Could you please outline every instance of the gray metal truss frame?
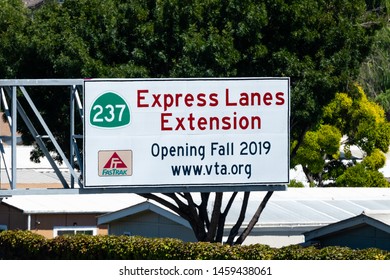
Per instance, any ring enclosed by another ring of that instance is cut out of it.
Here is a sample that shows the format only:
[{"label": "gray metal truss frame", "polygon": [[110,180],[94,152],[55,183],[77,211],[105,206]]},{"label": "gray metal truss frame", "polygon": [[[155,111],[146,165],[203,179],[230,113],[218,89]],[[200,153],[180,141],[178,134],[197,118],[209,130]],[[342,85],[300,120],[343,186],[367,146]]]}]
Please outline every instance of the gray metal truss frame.
[{"label": "gray metal truss frame", "polygon": [[[286,191],[287,185],[211,185],[187,186],[183,185],[163,186],[119,186],[114,188],[110,187],[97,187],[85,188],[83,184],[82,179],[76,172],[74,159],[76,156],[82,176],[83,174],[83,159],[81,155],[77,141],[79,139],[83,139],[84,136],[75,134],[76,110],[78,112],[82,121],[84,122],[84,114],[83,105],[79,95],[84,95],[84,79],[0,79],[0,88],[1,92],[0,101],[0,110],[3,106],[11,132],[11,174],[7,174],[10,185],[10,189],[0,190],[0,198],[15,195],[41,195],[64,194],[119,193],[151,193],[196,192],[221,192],[244,191]],[[25,189],[17,188],[17,167],[16,163],[17,123],[17,112],[29,129],[39,147],[44,154],[62,184],[63,188],[54,189],[40,188]],[[68,87],[70,92],[70,159],[67,158],[35,105],[26,88],[35,86],[49,86]],[[65,179],[56,163],[50,155],[45,143],[44,139],[48,138],[54,145],[71,175],[71,181],[69,185]],[[36,117],[47,135],[38,135],[37,130],[17,98],[24,97]],[[0,143],[1,158],[4,159],[3,154],[3,145]],[[9,107],[6,95],[12,101]]]},{"label": "gray metal truss frame", "polygon": [[[67,189],[79,189],[83,188],[82,182],[74,167],[74,157],[81,161],[78,147],[74,147],[77,145],[76,138],[80,138],[83,136],[75,135],[75,109],[77,104],[81,119],[83,118],[83,110],[79,92],[82,94],[84,79],[21,79],[17,80],[0,80],[1,98],[1,105],[4,109],[11,132],[11,160],[10,173],[5,165],[5,168],[10,186],[10,190],[0,190],[0,196],[8,196],[16,194],[33,194],[32,189],[17,189],[17,159],[16,155],[17,151],[17,133],[18,113],[28,128],[34,139],[60,181],[63,187],[62,189],[55,189],[51,192],[47,192],[48,189],[36,189],[36,193],[51,193],[55,190],[61,193]],[[35,105],[26,88],[32,86],[49,86],[68,87],[70,90],[70,128],[71,141],[70,150],[70,158],[68,159],[49,128],[39,111]],[[68,184],[55,161],[51,156],[44,140],[49,139],[62,159],[68,170],[71,175],[71,183]],[[45,131],[46,135],[39,135],[36,128],[31,121],[31,117],[35,117]],[[29,107],[33,111],[33,116],[29,116],[17,98],[25,98]],[[2,142],[0,144],[3,162],[5,163],[3,152],[4,152]],[[75,188],[75,182],[77,182],[77,186]],[[10,99],[10,105],[7,103]]]}]

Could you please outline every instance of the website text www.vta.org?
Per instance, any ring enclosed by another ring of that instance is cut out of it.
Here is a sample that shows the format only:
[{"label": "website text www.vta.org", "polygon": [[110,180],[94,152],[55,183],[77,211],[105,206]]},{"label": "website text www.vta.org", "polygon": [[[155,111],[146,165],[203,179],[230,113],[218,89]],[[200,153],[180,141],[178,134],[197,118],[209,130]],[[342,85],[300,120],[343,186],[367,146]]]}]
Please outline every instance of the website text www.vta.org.
[{"label": "website text www.vta.org", "polygon": [[252,168],[251,164],[234,164],[230,165],[222,164],[215,162],[214,164],[196,165],[172,165],[171,168],[173,176],[199,176],[222,175],[246,175],[246,179],[250,179],[252,174]]}]

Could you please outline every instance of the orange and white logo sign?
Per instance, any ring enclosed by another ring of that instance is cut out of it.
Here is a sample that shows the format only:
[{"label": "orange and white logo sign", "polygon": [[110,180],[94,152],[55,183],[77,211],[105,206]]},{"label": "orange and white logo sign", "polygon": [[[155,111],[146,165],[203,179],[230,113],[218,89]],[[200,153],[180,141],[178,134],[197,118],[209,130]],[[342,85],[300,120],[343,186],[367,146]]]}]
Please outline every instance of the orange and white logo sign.
[{"label": "orange and white logo sign", "polygon": [[117,151],[99,151],[98,155],[99,169],[99,176],[103,177],[110,176],[132,176],[132,150],[119,150]]}]

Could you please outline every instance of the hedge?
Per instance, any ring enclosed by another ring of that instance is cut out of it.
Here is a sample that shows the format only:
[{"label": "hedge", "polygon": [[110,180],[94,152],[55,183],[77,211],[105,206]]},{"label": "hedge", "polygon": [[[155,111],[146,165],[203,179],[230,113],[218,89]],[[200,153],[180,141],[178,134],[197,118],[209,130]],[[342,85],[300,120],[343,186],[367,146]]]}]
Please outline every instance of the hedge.
[{"label": "hedge", "polygon": [[232,260],[236,259],[245,260],[390,260],[390,252],[374,248],[357,250],[344,247],[326,247],[321,249],[313,247],[304,247],[297,245],[292,245],[277,249],[261,244],[234,246],[230,246],[217,243],[191,242],[184,242],[178,239],[164,238],[154,238],[119,236],[99,236],[77,235],[61,236],[51,239],[47,239],[40,235],[29,231],[8,230],[0,233],[0,259],[15,260],[19,259],[32,260],[137,260],[224,260]]}]

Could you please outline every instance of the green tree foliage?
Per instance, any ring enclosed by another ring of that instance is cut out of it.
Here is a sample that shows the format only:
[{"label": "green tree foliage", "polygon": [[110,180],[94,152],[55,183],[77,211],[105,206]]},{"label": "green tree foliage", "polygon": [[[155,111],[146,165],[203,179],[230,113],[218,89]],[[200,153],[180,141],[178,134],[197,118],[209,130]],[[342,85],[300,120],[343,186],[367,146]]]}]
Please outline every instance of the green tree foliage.
[{"label": "green tree foliage", "polygon": [[294,162],[301,164],[306,175],[309,181],[312,186],[316,180],[319,186],[322,186],[325,172],[324,173],[325,166],[329,166],[333,162],[339,159],[339,154],[340,140],[342,136],[340,132],[336,127],[329,125],[322,125],[315,131],[310,131],[306,133],[303,143],[297,152]]},{"label": "green tree foliage", "polygon": [[390,8],[390,0],[386,0],[384,1],[374,1],[370,8],[384,14],[383,18],[384,20],[384,27],[377,32],[372,49],[369,55],[361,65],[359,74],[358,81],[363,87],[368,97],[374,100],[383,106],[386,112],[388,120],[390,120],[390,41],[390,13],[388,12]]},{"label": "green tree foliage", "polygon": [[377,170],[385,165],[386,158],[383,153],[379,149],[375,149],[372,154],[364,158],[362,162],[350,167],[346,169],[344,173],[339,176],[336,180],[336,185],[346,187],[388,187],[390,186],[388,182],[384,177],[382,173]]},{"label": "green tree foliage", "polygon": [[28,16],[28,10],[26,10],[23,4],[20,0],[0,0],[0,78],[13,78],[20,77],[18,72],[23,61],[25,59],[24,50],[28,41],[27,42],[28,35],[27,37],[26,27],[30,24],[30,20]]},{"label": "green tree foliage", "polygon": [[271,56],[272,71],[278,75],[286,75],[292,77],[293,83],[293,97],[291,103],[292,110],[291,127],[292,138],[299,141],[292,151],[292,159],[299,147],[305,133],[309,129],[314,127],[321,118],[322,107],[332,100],[335,92],[347,90],[349,83],[356,75],[360,64],[369,51],[373,29],[364,28],[361,24],[367,21],[366,7],[364,1],[271,1],[274,5],[269,5],[270,14],[274,15],[267,26],[270,30],[267,39],[270,43],[269,52]]},{"label": "green tree foliage", "polygon": [[290,182],[288,186],[290,188],[303,188],[305,187],[303,183],[294,179],[293,179],[291,180],[290,181]]},{"label": "green tree foliage", "polygon": [[347,135],[348,137],[344,144],[348,147],[352,145],[356,145],[369,155],[377,148],[383,152],[387,152],[390,144],[390,124],[386,121],[384,109],[379,105],[369,100],[366,96],[362,88],[358,86],[348,94],[344,93],[337,94],[335,99],[330,104],[324,108],[324,115],[323,119],[325,123],[331,124],[337,127],[343,135]]},{"label": "green tree foliage", "polygon": [[[29,27],[30,41],[30,63],[20,70],[20,76],[34,78],[72,78],[95,77],[113,77],[144,76],[143,70],[138,68],[131,60],[128,55],[130,48],[124,41],[127,37],[119,33],[125,15],[121,11],[116,2],[111,0],[103,1],[78,1],[66,0],[61,6],[55,1],[48,1],[39,9],[33,12],[33,24]],[[129,34],[133,33],[132,29],[128,29]]]},{"label": "green tree foliage", "polygon": [[[28,38],[28,45],[18,52],[21,64],[6,63],[13,74],[4,77],[23,78],[135,77],[180,77],[285,76],[291,77],[292,95],[291,138],[298,141],[291,153],[293,159],[306,131],[317,125],[321,117],[322,109],[334,96],[336,91],[345,91],[358,72],[359,66],[369,52],[375,30],[380,27],[380,17],[374,12],[367,11],[366,2],[362,0],[346,1],[307,0],[303,1],[277,0],[267,0],[259,2],[251,0],[212,0],[180,1],[176,0],[154,1],[135,0],[131,1],[117,0],[68,0],[60,5],[55,0],[51,0],[32,12],[31,18],[21,6],[18,16],[28,23],[28,29],[14,27],[17,34]],[[67,111],[63,109],[65,102],[59,100],[57,108],[52,107],[56,112]],[[58,130],[57,137],[64,129],[55,123]],[[58,118],[66,120],[66,115]],[[367,26],[366,22],[375,22]],[[10,53],[15,50],[7,48]]]},{"label": "green tree foliage", "polygon": [[[385,165],[385,154],[390,144],[390,123],[387,122],[383,108],[377,104],[368,100],[361,87],[357,87],[349,93],[338,93],[334,99],[323,109],[323,124],[317,130],[307,132],[294,160],[294,164],[301,164],[309,182],[313,185],[324,186],[324,180],[329,180],[330,184],[334,184],[338,186],[369,187],[389,187],[388,183],[379,169]],[[362,152],[364,157],[360,162],[352,156],[351,146],[357,146]],[[342,144],[343,156],[340,156],[340,148]]]},{"label": "green tree foliage", "polygon": [[[365,91],[369,97],[375,100],[380,101],[384,98],[382,95],[389,96],[390,84],[390,16],[387,24],[377,33],[372,50],[370,54],[361,66],[358,81],[363,86]],[[387,112],[390,112],[390,107],[388,103],[380,102],[383,105],[388,105],[385,107]]]}]

